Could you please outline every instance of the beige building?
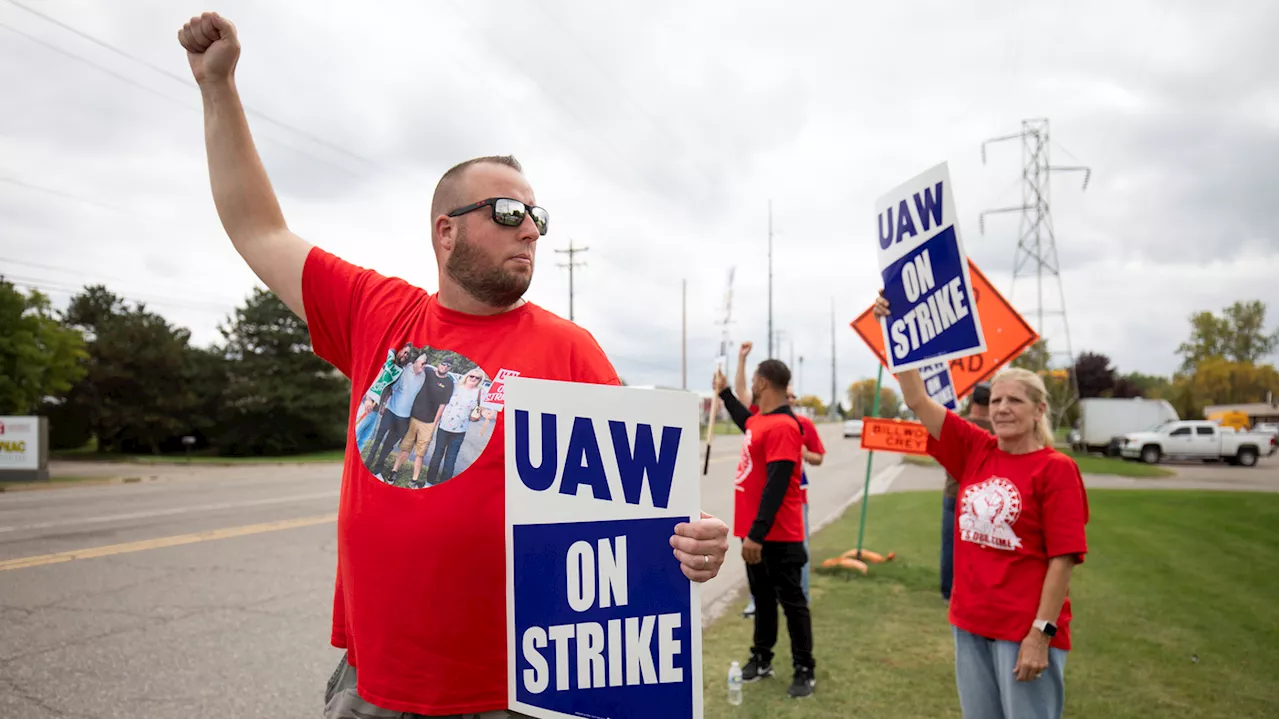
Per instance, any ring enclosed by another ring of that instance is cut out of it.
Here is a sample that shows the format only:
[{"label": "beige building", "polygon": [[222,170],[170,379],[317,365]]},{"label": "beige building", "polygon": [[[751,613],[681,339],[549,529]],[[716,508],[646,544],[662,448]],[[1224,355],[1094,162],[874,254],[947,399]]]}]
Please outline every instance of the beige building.
[{"label": "beige building", "polygon": [[1205,407],[1204,411],[1205,417],[1221,412],[1239,412],[1245,414],[1249,417],[1250,427],[1262,422],[1269,422],[1274,423],[1280,420],[1280,410],[1274,405],[1266,403],[1249,403],[1245,404],[1217,405]]}]

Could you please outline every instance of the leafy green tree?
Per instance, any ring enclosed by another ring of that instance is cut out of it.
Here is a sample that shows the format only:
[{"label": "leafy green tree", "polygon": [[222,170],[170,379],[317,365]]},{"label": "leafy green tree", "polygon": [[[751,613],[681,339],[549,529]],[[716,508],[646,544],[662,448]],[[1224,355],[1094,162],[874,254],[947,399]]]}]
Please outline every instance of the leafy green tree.
[{"label": "leafy green tree", "polygon": [[10,283],[0,278],[0,415],[26,415],[37,411],[47,398],[61,398],[86,374],[84,340],[80,333],[61,324],[53,313],[49,298],[34,289],[25,294]]},{"label": "leafy green tree", "polygon": [[[875,393],[876,379],[865,379],[852,383],[848,390],[849,401],[853,409],[850,417],[859,419],[872,416]],[[895,418],[899,416],[900,399],[897,393],[891,388],[882,385],[880,391],[880,404],[878,417],[883,418]]]},{"label": "leafy green tree", "polygon": [[148,311],[143,304],[131,305],[100,285],[87,287],[71,301],[63,319],[67,325],[84,333],[89,357],[87,374],[70,392],[62,411],[77,415],[91,427],[100,451],[161,453],[162,447],[191,429],[191,414],[198,400],[186,380],[188,376],[189,330],[171,325],[161,316]]},{"label": "leafy green tree", "polygon": [[1026,369],[1034,371],[1040,371],[1048,369],[1050,356],[1047,345],[1044,339],[1039,339],[1030,346],[1021,354],[1010,363],[1013,367]]},{"label": "leafy green tree", "polygon": [[1189,319],[1192,327],[1190,338],[1178,347],[1177,353],[1183,357],[1182,371],[1186,373],[1193,372],[1203,361],[1213,358],[1220,358],[1239,363],[1253,364],[1275,352],[1280,341],[1280,331],[1265,333],[1266,307],[1262,301],[1255,300],[1248,302],[1237,302],[1224,309],[1221,317],[1209,312],[1194,313]]},{"label": "leafy green tree", "polygon": [[330,365],[313,353],[306,324],[274,295],[258,288],[242,308],[237,308],[229,326],[222,328],[229,371],[215,443],[221,453],[237,455],[288,454],[340,447],[345,442],[351,384]]}]

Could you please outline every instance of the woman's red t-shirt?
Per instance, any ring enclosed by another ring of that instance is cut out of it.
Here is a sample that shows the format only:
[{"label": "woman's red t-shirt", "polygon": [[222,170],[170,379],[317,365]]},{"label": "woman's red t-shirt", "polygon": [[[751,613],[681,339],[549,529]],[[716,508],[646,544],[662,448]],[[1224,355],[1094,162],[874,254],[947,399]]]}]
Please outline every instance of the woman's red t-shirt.
[{"label": "woman's red t-shirt", "polygon": [[[1068,556],[1081,563],[1087,551],[1085,531],[1089,511],[1086,493],[1078,467],[1069,457],[1050,448],[1018,456],[998,449],[996,437],[948,411],[939,440],[929,438],[928,451],[951,475],[959,479],[954,542],[954,576],[949,618],[953,626],[983,637],[1021,643],[1034,624],[1050,557]],[[1055,624],[1058,632],[1049,646],[1070,650],[1071,603],[1068,597]]]}]

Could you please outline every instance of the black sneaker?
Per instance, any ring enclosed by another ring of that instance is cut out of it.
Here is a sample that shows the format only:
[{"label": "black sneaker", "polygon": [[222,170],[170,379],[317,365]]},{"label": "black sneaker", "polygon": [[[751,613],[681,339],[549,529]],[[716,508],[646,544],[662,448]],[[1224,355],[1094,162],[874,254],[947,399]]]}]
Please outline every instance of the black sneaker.
[{"label": "black sneaker", "polygon": [[742,671],[743,683],[753,682],[763,678],[773,677],[774,671],[770,662],[764,660],[757,656],[752,656]]},{"label": "black sneaker", "polygon": [[802,698],[811,696],[814,692],[814,688],[816,684],[816,680],[813,669],[802,667],[796,667],[794,678],[788,690],[788,695],[793,698]]}]

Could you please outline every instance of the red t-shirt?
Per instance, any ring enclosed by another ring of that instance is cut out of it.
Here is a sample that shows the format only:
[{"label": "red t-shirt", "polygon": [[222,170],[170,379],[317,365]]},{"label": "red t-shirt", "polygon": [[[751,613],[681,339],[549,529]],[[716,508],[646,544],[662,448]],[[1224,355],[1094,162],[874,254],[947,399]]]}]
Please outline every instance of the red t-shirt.
[{"label": "red t-shirt", "polygon": [[[353,380],[349,423],[392,350],[409,344],[428,356],[427,374],[447,360],[455,390],[442,414],[431,449],[424,452],[420,480],[434,476],[436,483],[408,489],[414,462],[403,462],[397,487],[387,474],[404,445],[392,434],[409,433],[408,451],[414,450],[408,419],[398,419],[391,409],[412,404],[410,394],[425,383],[410,363],[384,394],[388,408],[363,446],[357,447],[356,431],[349,429],[337,528],[338,558],[331,644],[348,650],[349,663],[358,668],[358,691],[364,699],[388,710],[433,715],[470,714],[502,709],[507,707],[507,671],[503,381],[510,376],[618,385],[617,373],[589,332],[530,303],[490,318],[447,310],[424,290],[352,265],[317,248],[308,255],[303,274],[303,295],[314,351]],[[441,440],[458,441],[432,462]],[[369,466],[384,473],[379,480]]]},{"label": "red t-shirt", "polygon": [[[819,454],[825,454],[825,448],[819,436],[815,423],[805,415],[795,415],[803,427],[803,447],[808,451]],[[807,472],[802,469],[801,492],[802,503],[807,504],[808,500],[807,493],[808,482],[807,477]]]},{"label": "red t-shirt", "polygon": [[[1087,550],[1085,531],[1089,510],[1083,481],[1075,461],[1051,448],[1017,456],[997,449],[997,438],[948,410],[939,441],[929,438],[928,451],[959,483],[954,542],[954,578],[948,619],[958,628],[988,638],[1021,642],[1033,627],[1050,558],[1066,555],[1082,563]],[[1058,631],[1049,646],[1069,651],[1071,607],[1068,597],[1055,624]]]},{"label": "red t-shirt", "polygon": [[777,413],[763,414],[752,414],[747,420],[742,452],[735,480],[735,502],[734,533],[737,538],[745,538],[758,515],[762,496],[767,480],[767,463],[775,461],[793,461],[795,465],[784,500],[764,541],[801,542],[805,540],[800,485],[802,459],[800,449],[802,445],[799,426],[792,415]]}]

